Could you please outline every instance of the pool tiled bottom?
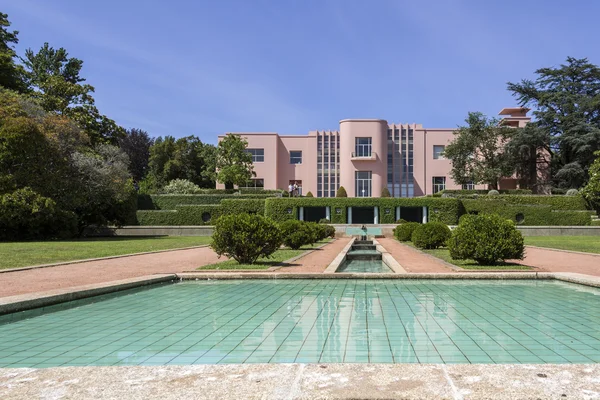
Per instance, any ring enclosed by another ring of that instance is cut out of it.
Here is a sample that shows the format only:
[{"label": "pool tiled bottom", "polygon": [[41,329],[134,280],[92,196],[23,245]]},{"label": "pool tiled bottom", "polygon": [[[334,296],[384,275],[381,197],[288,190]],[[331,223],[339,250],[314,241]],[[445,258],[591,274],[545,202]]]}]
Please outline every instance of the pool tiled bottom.
[{"label": "pool tiled bottom", "polygon": [[335,280],[262,280],[186,282],[133,292],[100,301],[0,325],[0,367],[39,367],[93,365],[138,365],[311,362],[384,363],[600,363],[600,290],[557,282],[531,281]]},{"label": "pool tiled bottom", "polygon": [[393,271],[386,265],[380,260],[347,260],[340,266],[336,272],[342,272],[367,273],[392,273]]}]

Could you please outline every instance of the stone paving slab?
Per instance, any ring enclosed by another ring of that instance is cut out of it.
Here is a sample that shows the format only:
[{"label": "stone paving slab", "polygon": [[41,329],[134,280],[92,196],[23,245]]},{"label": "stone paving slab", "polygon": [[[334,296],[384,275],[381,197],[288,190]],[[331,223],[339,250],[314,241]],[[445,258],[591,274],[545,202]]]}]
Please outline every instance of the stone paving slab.
[{"label": "stone paving slab", "polygon": [[407,364],[260,364],[246,365],[232,364],[228,365],[202,365],[146,367],[74,367],[39,369],[0,369],[0,398],[7,400],[36,398],[49,399],[290,399],[512,399],[592,399],[600,397],[600,365],[557,365],[547,364],[533,365],[433,364],[429,365]]},{"label": "stone paving slab", "polygon": [[600,276],[600,255],[591,253],[587,254],[583,253],[579,253],[567,252],[555,249],[526,246],[525,256],[524,260],[519,260],[513,261],[520,264],[530,266],[535,268],[539,271],[554,272],[566,272],[579,273],[589,275]]}]

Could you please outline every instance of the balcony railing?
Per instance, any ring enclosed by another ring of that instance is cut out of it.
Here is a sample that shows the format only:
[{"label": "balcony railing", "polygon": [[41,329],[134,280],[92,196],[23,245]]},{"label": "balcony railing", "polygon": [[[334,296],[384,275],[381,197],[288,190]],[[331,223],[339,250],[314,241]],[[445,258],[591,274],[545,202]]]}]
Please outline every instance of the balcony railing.
[{"label": "balcony railing", "polygon": [[356,160],[375,160],[377,157],[377,153],[372,151],[370,152],[352,152],[351,157],[351,159]]}]

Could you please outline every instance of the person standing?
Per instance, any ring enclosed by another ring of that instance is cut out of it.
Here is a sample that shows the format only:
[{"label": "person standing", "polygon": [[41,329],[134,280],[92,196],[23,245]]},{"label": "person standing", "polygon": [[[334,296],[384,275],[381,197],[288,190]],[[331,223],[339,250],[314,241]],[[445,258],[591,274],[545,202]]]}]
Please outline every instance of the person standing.
[{"label": "person standing", "polygon": [[294,193],[294,197],[298,197],[298,188],[299,188],[297,184],[297,182],[295,182],[293,188]]},{"label": "person standing", "polygon": [[293,194],[294,187],[291,181],[288,187],[289,191],[289,196],[290,198]]}]

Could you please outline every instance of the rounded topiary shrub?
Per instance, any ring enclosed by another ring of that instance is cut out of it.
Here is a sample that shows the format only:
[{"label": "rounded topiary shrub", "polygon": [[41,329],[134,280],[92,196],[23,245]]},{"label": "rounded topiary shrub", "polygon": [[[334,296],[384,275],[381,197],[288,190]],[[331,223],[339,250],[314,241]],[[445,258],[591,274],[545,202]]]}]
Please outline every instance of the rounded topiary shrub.
[{"label": "rounded topiary shrub", "polygon": [[216,220],[212,237],[211,247],[219,256],[224,255],[237,261],[241,264],[252,264],[260,257],[268,257],[272,254],[281,246],[282,240],[282,235],[278,226],[271,220],[259,215],[241,214],[231,214],[222,216]]},{"label": "rounded topiary shrub", "polygon": [[314,197],[311,191],[308,191],[305,196],[306,197],[312,197],[310,198]]},{"label": "rounded topiary shrub", "polygon": [[282,240],[284,245],[292,249],[298,249],[305,245],[311,244],[318,240],[319,235],[318,228],[319,224],[306,222],[297,220],[288,220],[283,222],[279,225],[282,235]]},{"label": "rounded topiary shrub", "polygon": [[344,187],[342,186],[340,186],[336,193],[336,197],[347,197],[347,193]]},{"label": "rounded topiary shrub", "polygon": [[471,259],[482,265],[492,265],[507,259],[523,259],[524,251],[524,239],[512,221],[503,218],[496,214],[482,214],[480,215],[468,215],[461,217],[458,227],[454,229],[448,243],[451,257],[458,260]]},{"label": "rounded topiary shrub", "polygon": [[407,222],[399,225],[393,230],[395,238],[399,241],[410,241],[412,237],[413,231],[422,224],[415,222]]},{"label": "rounded topiary shrub", "polygon": [[331,222],[329,220],[325,218],[321,218],[318,222],[320,224],[327,224]]},{"label": "rounded topiary shrub", "polygon": [[381,195],[380,197],[385,198],[391,197],[391,194],[388,188],[386,187],[385,186],[382,190]]},{"label": "rounded topiary shrub", "polygon": [[566,195],[569,196],[575,196],[579,194],[579,191],[576,189],[569,189],[568,191],[567,189]]},{"label": "rounded topiary shrub", "polygon": [[489,192],[488,190],[488,195],[491,196],[496,196],[500,194],[498,190],[490,190]]},{"label": "rounded topiary shrub", "polygon": [[397,220],[396,223],[396,224],[400,224],[408,222],[407,221],[401,218]]},{"label": "rounded topiary shrub", "polygon": [[445,246],[447,241],[451,236],[451,232],[446,224],[439,222],[431,222],[417,226],[411,237],[412,242],[416,247],[424,249],[435,249],[442,246]]}]

